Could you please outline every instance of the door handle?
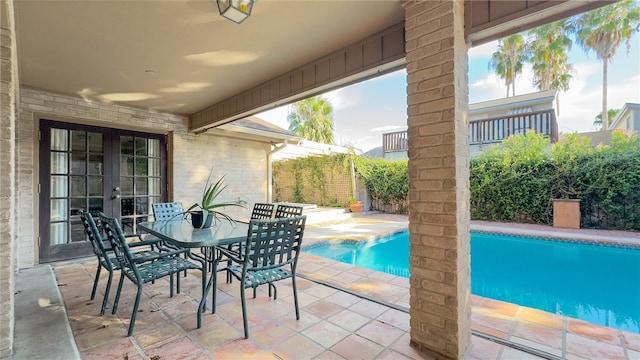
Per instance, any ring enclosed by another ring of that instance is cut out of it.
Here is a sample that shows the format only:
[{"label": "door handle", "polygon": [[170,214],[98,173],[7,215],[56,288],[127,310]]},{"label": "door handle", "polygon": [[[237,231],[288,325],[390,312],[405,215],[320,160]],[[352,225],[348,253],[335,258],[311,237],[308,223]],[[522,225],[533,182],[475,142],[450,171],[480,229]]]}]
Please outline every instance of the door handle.
[{"label": "door handle", "polygon": [[114,194],[113,196],[112,194],[112,199],[117,199],[121,198],[120,194]]},{"label": "door handle", "polygon": [[115,191],[120,192],[120,190],[121,190],[119,186],[117,186],[112,190]]}]

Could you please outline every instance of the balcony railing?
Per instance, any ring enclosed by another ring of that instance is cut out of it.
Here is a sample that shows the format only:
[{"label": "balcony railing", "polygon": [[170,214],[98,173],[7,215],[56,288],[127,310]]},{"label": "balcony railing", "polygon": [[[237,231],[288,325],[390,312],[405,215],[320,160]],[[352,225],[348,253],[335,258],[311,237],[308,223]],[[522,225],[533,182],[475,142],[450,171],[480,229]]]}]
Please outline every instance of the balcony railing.
[{"label": "balcony railing", "polygon": [[396,132],[388,133],[383,134],[383,151],[385,152],[404,151],[408,151],[407,131],[400,131]]},{"label": "balcony railing", "polygon": [[[503,140],[511,135],[520,134],[525,134],[531,130],[543,135],[553,143],[557,142],[558,134],[557,123],[554,110],[540,111],[502,116],[493,118],[471,121],[469,124],[469,145],[481,145],[499,143]],[[399,131],[390,133],[383,134],[383,152],[408,151],[407,131]]]},{"label": "balcony railing", "polygon": [[521,134],[525,134],[529,131],[532,130],[539,134],[543,134],[545,138],[549,138],[553,144],[557,141],[558,131],[554,110],[539,111],[519,114],[508,115],[492,118],[473,121],[469,122],[469,145],[478,145],[498,143],[512,135]]}]

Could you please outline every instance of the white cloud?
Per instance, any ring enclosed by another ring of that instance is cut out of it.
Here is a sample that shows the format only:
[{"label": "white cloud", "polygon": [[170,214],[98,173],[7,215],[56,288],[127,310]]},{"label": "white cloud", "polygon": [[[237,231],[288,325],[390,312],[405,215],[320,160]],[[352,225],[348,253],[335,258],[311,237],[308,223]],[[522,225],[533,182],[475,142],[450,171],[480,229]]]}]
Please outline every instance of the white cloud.
[{"label": "white cloud", "polygon": [[289,112],[289,106],[287,105],[263,112],[255,115],[261,119],[271,123],[284,129],[288,129],[289,125],[287,120],[287,116]]},{"label": "white cloud", "polygon": [[[494,72],[489,73],[483,78],[469,85],[469,101],[471,104],[481,102],[498,99],[506,97],[507,89],[503,79],[500,79]],[[538,91],[531,85],[532,71],[530,64],[526,64],[523,69],[523,73],[516,77],[516,95],[521,95]]]},{"label": "white cloud", "polygon": [[468,52],[468,56],[469,60],[476,58],[484,58],[482,57],[490,58],[497,48],[497,40],[487,43],[471,48]]},{"label": "white cloud", "polygon": [[342,88],[335,90],[331,91],[322,95],[325,98],[332,104],[334,111],[347,108],[353,106],[360,104],[363,101],[359,93],[351,90],[350,88]]},{"label": "white cloud", "polygon": [[406,126],[394,126],[390,125],[388,126],[383,126],[374,128],[369,131],[374,132],[391,132],[395,131],[404,130],[406,129]]}]

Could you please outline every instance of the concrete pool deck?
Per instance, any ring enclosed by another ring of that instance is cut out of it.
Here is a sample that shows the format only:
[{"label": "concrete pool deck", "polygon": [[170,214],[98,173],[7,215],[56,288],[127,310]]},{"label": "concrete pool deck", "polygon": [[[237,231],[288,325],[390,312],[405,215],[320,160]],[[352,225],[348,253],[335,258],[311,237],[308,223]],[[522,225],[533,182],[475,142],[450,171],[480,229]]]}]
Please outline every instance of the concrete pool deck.
[{"label": "concrete pool deck", "polygon": [[[203,315],[203,328],[195,329],[195,311],[200,295],[200,279],[194,271],[182,281],[182,293],[168,298],[168,281],[162,280],[145,287],[134,336],[126,337],[135,287],[126,281],[118,313],[99,316],[101,293],[92,301],[88,300],[97,263],[93,258],[51,264],[56,276],[54,286],[60,290],[72,334],[82,359],[147,359],[152,358],[165,359],[431,359],[409,347],[409,279],[372,271],[302,253],[299,268],[300,277],[298,281],[301,319],[295,322],[290,284],[286,281],[278,286],[278,297],[275,301],[260,289],[256,299],[248,298],[250,339],[243,338],[238,283],[226,284],[221,276],[218,288],[218,313]],[[472,296],[472,334],[470,347],[465,359],[622,359],[627,360],[640,359],[640,335],[629,333],[491,299]],[[333,221],[312,221],[305,230],[305,243],[334,239],[364,238],[407,229],[407,216],[369,213]],[[626,239],[640,242],[640,233],[602,233],[585,230],[570,230],[577,234]],[[22,334],[31,346],[48,343],[27,332]],[[514,224],[474,223],[471,227],[482,226],[514,228]],[[525,226],[531,231],[554,231],[548,227]],[[101,276],[100,292],[104,289],[106,276]],[[47,359],[62,358],[49,351]],[[38,281],[52,282],[50,278],[42,277]],[[21,359],[19,353],[10,358]]]}]

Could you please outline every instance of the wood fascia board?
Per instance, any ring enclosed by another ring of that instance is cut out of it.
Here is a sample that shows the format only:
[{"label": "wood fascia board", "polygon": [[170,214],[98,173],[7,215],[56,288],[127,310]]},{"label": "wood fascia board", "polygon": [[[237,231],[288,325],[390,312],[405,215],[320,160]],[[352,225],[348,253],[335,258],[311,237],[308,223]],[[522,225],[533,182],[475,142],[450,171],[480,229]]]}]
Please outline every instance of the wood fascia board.
[{"label": "wood fascia board", "polygon": [[302,99],[400,69],[405,66],[404,33],[404,21],[367,38],[290,71],[252,88],[226,99],[190,116],[189,125],[190,131],[198,133],[223,124]]},{"label": "wood fascia board", "polygon": [[[569,0],[555,1],[547,1],[535,2],[532,6],[525,5],[526,8],[503,16],[499,18],[491,19],[490,12],[490,4],[500,4],[500,1],[492,0],[479,1],[477,0],[467,0],[465,3],[465,33],[468,43],[473,46],[495,40],[505,36],[525,31],[537,26],[555,21],[616,2],[616,0],[595,0],[573,1]],[[474,23],[473,7],[477,8],[486,3],[482,10],[487,12],[486,17],[486,21],[482,23]]]}]

